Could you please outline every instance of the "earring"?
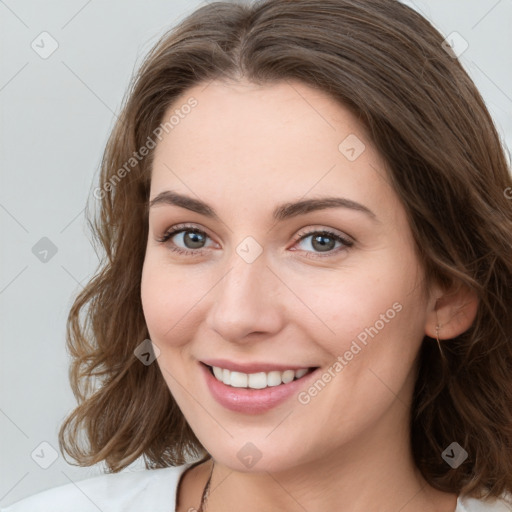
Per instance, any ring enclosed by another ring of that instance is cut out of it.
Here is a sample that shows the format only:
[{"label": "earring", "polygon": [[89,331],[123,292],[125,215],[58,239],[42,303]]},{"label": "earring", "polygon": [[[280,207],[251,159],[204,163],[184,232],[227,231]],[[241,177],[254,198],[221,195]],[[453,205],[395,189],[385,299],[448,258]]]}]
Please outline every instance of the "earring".
[{"label": "earring", "polygon": [[447,359],[446,358],[442,349],[439,338],[439,325],[436,325],[436,339],[439,349],[440,352],[443,359]]}]

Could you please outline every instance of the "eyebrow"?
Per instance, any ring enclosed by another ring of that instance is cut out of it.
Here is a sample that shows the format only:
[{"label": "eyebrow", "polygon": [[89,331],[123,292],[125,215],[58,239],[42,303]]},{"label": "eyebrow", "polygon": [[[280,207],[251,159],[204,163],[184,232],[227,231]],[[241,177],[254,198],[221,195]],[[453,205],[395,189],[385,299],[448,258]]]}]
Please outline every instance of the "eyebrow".
[{"label": "eyebrow", "polygon": [[[361,204],[346,198],[336,197],[322,197],[292,202],[284,203],[276,207],[273,212],[273,218],[277,221],[281,221],[309,213],[315,211],[341,207],[361,212],[365,214],[373,220],[378,222],[375,213],[365,206]],[[213,208],[204,202],[200,200],[168,190],[160,193],[148,203],[150,208],[161,205],[173,205],[190,210],[220,222],[220,218]]]}]

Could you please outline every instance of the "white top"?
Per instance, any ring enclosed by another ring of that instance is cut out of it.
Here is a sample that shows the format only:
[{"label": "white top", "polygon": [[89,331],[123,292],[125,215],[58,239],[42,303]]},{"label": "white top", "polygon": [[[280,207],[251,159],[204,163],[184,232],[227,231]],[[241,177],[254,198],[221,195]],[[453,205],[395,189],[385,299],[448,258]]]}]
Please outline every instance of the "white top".
[{"label": "white top", "polygon": [[[118,473],[106,474],[67,484],[46,490],[19,501],[5,508],[1,508],[0,512],[147,512],[174,512],[176,504],[176,491],[181,474],[193,464],[186,464],[182,466],[148,470],[126,471]],[[483,501],[470,498],[458,497],[456,512],[511,512],[511,508],[502,500]]]}]

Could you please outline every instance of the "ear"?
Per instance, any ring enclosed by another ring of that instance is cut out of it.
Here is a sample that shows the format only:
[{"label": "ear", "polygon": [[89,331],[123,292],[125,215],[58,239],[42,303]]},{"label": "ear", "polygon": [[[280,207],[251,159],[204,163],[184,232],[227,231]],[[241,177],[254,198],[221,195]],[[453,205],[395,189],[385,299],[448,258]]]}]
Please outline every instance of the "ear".
[{"label": "ear", "polygon": [[472,324],[476,316],[479,301],[475,291],[463,284],[456,284],[446,291],[436,287],[431,297],[425,328],[425,334],[430,337],[436,338],[436,326],[438,326],[438,335],[440,339],[452,339],[468,330]]}]

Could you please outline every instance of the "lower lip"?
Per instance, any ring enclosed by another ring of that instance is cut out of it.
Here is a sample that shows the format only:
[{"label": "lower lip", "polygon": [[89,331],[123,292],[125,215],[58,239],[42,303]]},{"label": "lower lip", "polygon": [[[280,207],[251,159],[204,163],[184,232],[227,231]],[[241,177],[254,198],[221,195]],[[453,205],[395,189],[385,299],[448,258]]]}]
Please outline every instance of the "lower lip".
[{"label": "lower lip", "polygon": [[207,385],[212,395],[217,402],[226,408],[233,411],[248,414],[259,414],[267,411],[282,403],[296,393],[304,389],[304,386],[317,374],[318,368],[299,379],[277,386],[269,387],[262,389],[238,388],[226,385],[222,382],[216,379],[207,366],[202,363],[199,363],[204,374]]}]

